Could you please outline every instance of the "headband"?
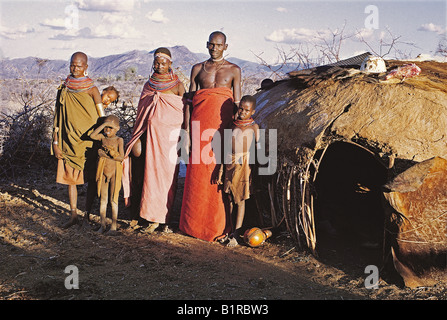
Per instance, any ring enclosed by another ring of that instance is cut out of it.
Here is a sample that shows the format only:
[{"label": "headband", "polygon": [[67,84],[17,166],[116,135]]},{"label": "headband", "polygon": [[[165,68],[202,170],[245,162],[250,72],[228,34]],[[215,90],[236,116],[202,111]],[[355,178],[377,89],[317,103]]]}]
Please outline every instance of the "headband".
[{"label": "headband", "polygon": [[159,52],[155,54],[155,58],[159,57],[163,57],[168,59],[168,60],[172,62],[172,58],[168,55],[164,53],[160,52]]}]

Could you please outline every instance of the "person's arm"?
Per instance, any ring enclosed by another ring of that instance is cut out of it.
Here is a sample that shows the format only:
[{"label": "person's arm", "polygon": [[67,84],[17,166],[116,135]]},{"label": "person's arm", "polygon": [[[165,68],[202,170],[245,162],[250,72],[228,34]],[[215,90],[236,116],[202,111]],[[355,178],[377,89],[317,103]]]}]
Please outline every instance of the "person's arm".
[{"label": "person's arm", "polygon": [[188,93],[185,93],[185,99],[184,115],[183,128],[186,132],[185,139],[185,150],[189,156],[191,145],[190,122],[191,115],[192,109],[192,99],[194,95],[195,91],[197,91],[198,87],[196,80],[196,78],[200,70],[201,64],[197,64],[192,67],[190,79],[190,84]]},{"label": "person's arm", "polygon": [[259,142],[260,134],[259,128],[258,124],[255,123],[253,126],[254,133],[255,135],[255,139],[256,143]]},{"label": "person's arm", "polygon": [[188,93],[185,94],[185,101],[184,120],[183,127],[188,134],[189,134],[190,130],[190,117],[192,106],[192,99],[194,95],[194,92],[197,91],[197,84],[196,80],[195,80],[200,70],[200,65],[201,64],[197,65],[198,64],[194,65],[191,71],[190,80],[190,84]]},{"label": "person's arm", "polygon": [[183,83],[180,81],[178,84],[178,95],[180,96],[184,96],[184,95],[186,91]]},{"label": "person's arm", "polygon": [[198,74],[199,73],[201,68],[201,64],[197,64],[193,66],[191,70],[190,82],[189,93],[192,93],[198,90],[198,84],[196,79]]},{"label": "person's arm", "polygon": [[124,154],[125,156],[124,147],[124,141],[123,139],[119,137],[118,140],[118,149],[119,155],[115,157],[114,156],[114,160],[118,161],[120,162],[124,160]]},{"label": "person's arm", "polygon": [[52,141],[53,152],[54,156],[58,159],[63,159],[63,153],[61,149],[59,148],[58,139],[58,134],[59,128],[57,127],[54,128],[53,137],[53,143]]},{"label": "person's arm", "polygon": [[63,159],[63,153],[59,145],[60,141],[59,140],[59,133],[60,127],[59,118],[60,108],[60,104],[59,100],[61,92],[61,87],[59,87],[57,95],[54,113],[53,126],[53,133],[52,137],[51,154],[53,155],[58,159]]},{"label": "person's arm", "polygon": [[90,92],[89,92],[93,99],[99,116],[101,117],[105,116],[104,107],[102,103],[102,100],[101,95],[97,87],[96,86],[92,88],[91,87]]},{"label": "person's arm", "polygon": [[90,138],[94,140],[100,140],[105,137],[104,136],[101,132],[108,123],[106,121],[99,126],[90,134]]},{"label": "person's arm", "polygon": [[[182,128],[183,130],[183,139],[182,145],[183,145],[182,149],[184,149],[186,153],[186,156],[189,156],[190,152],[191,145],[190,126],[191,103],[187,101],[185,101],[184,106],[184,116]],[[187,99],[187,95],[184,99],[185,100]]]},{"label": "person's arm", "polygon": [[225,165],[224,164],[220,164],[220,166],[217,178],[215,182],[216,184],[221,185],[223,184],[224,170]]},{"label": "person's arm", "polygon": [[124,142],[122,138],[118,137],[117,138],[117,150],[114,149],[116,148],[110,147],[107,148],[107,152],[113,160],[120,162],[122,162],[124,159]]},{"label": "person's arm", "polygon": [[235,104],[238,106],[241,99],[241,91],[242,93],[241,86],[241,69],[237,66],[234,67],[233,78],[233,96]]}]

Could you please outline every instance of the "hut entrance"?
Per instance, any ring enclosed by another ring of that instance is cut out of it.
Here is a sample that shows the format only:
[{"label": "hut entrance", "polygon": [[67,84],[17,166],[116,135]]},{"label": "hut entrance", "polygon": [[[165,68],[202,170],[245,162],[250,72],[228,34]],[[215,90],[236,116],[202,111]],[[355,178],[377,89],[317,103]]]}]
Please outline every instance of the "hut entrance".
[{"label": "hut entrance", "polygon": [[[316,249],[320,257],[324,258],[326,254],[335,255],[339,259],[348,259],[352,258],[359,262],[356,256],[369,251],[368,256],[373,250],[380,254],[382,246],[384,214],[382,206],[382,196],[381,187],[387,180],[387,169],[376,159],[372,153],[361,147],[352,143],[342,142],[334,142],[323,152],[317,153],[316,158],[320,157],[320,163],[315,181],[315,194],[314,211],[317,240],[317,245]],[[350,257],[342,256],[350,253]]]}]

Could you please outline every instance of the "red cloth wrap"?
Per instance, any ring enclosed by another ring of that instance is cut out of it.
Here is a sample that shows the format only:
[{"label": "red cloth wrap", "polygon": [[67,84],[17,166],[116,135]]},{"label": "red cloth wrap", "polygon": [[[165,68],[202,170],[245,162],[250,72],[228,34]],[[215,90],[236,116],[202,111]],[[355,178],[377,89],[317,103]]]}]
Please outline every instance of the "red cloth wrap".
[{"label": "red cloth wrap", "polygon": [[[224,196],[220,186],[211,183],[214,176],[218,174],[221,158],[216,162],[215,154],[210,147],[213,139],[213,134],[208,134],[213,131],[219,131],[222,143],[224,130],[229,127],[233,119],[233,113],[234,107],[232,90],[228,88],[210,88],[197,91],[193,99],[193,110],[191,114],[191,138],[192,149],[186,174],[182,206],[179,224],[180,230],[191,236],[207,241],[214,241],[231,231],[231,221],[228,207],[224,202]],[[210,164],[204,163],[200,157],[202,150],[214,160]],[[201,130],[197,130],[197,120]],[[202,136],[205,129],[209,131]]]},{"label": "red cloth wrap", "polygon": [[142,189],[140,208],[140,216],[151,222],[168,223],[169,215],[173,205],[177,183],[178,167],[176,150],[183,120],[183,106],[182,97],[172,94],[167,94],[152,90],[147,82],[141,94],[131,140],[127,143],[124,163],[123,182],[124,197],[126,206],[130,205],[131,187],[131,160],[129,155],[133,146],[143,133],[147,131],[147,136],[145,149],[144,178]]}]

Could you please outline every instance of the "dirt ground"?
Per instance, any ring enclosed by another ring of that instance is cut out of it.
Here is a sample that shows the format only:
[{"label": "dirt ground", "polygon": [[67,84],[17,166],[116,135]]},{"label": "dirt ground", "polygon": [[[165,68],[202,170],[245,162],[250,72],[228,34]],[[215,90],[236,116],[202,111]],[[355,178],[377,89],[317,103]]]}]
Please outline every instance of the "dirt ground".
[{"label": "dirt ground", "polygon": [[[285,231],[274,230],[273,235],[261,247],[253,248],[243,245],[230,249],[219,243],[209,243],[178,233],[164,233],[158,230],[150,235],[131,229],[126,218],[126,210],[120,205],[119,235],[113,236],[102,235],[88,229],[75,227],[64,230],[60,226],[68,220],[67,188],[54,182],[55,169],[22,176],[14,181],[0,181],[0,300],[172,300],[308,300],[341,300],[345,299],[364,300],[409,300],[420,299],[447,300],[447,287],[443,285],[427,288],[407,289],[400,282],[381,277],[378,289],[365,289],[365,267],[369,264],[376,264],[381,253],[376,251],[360,259],[355,249],[342,246],[321,250],[318,258],[308,253],[296,249],[296,245]],[[77,266],[79,277],[79,289],[67,289],[64,284],[71,272],[65,272],[66,266]],[[85,188],[79,188],[79,207],[83,209]],[[176,201],[178,211],[182,191],[180,187]],[[97,224],[99,218],[95,215],[92,220]]]}]

